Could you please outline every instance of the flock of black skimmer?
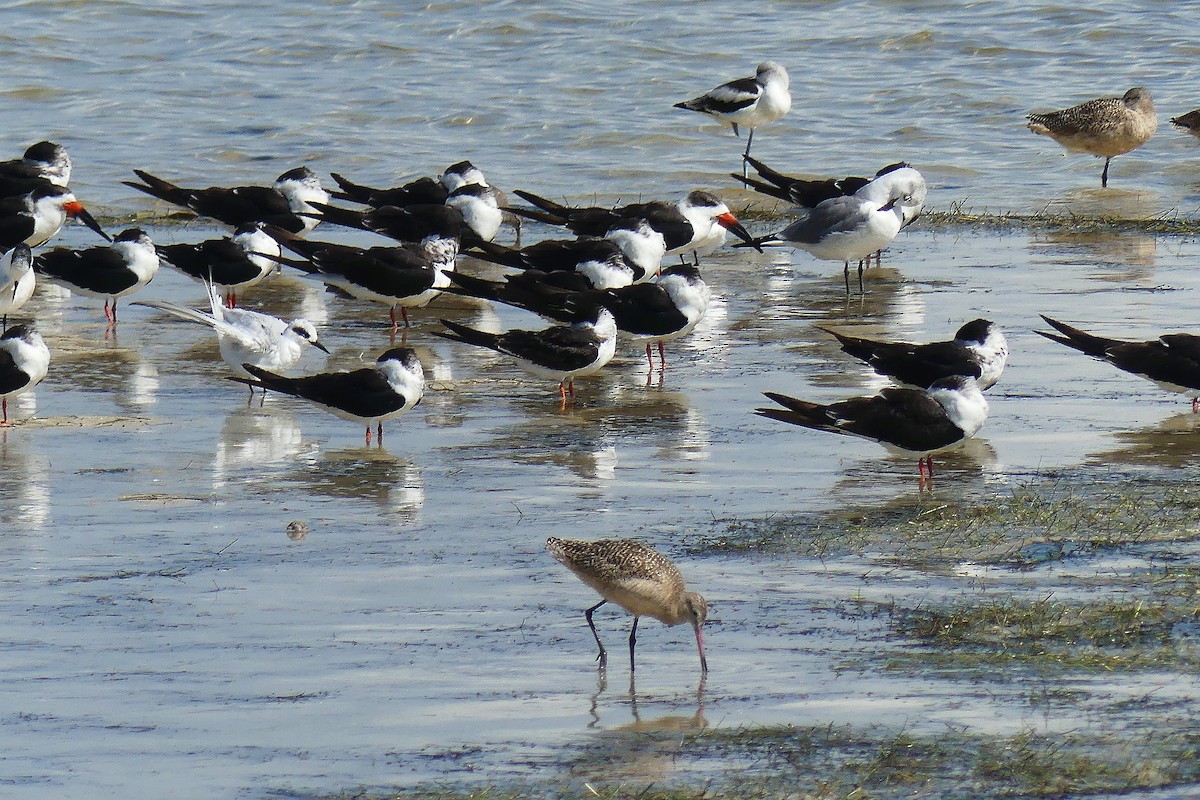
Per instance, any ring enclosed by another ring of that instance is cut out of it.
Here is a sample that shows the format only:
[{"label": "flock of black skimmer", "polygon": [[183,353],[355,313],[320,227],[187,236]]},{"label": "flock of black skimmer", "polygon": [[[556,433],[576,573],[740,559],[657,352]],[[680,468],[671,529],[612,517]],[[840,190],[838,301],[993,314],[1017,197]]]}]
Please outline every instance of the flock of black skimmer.
[{"label": "flock of black skimmer", "polygon": [[[276,269],[293,268],[345,295],[387,308],[392,334],[410,325],[410,314],[447,292],[528,309],[554,323],[538,330],[481,331],[446,319],[436,336],[506,355],[533,375],[557,382],[563,407],[575,400],[575,380],[599,372],[613,359],[619,337],[644,347],[649,368],[666,369],[665,343],[691,333],[707,312],[711,294],[700,273],[701,259],[736,236],[736,247],[793,247],[842,265],[846,294],[851,294],[851,264],[857,264],[857,289],[864,293],[863,268],[921,213],[928,189],[920,171],[903,162],[885,166],[872,176],[813,179],[785,174],[749,155],[754,132],[789,113],[791,98],[786,68],[768,60],[750,77],[727,82],[676,107],[709,115],[747,134],[742,171],[729,174],[746,187],[795,206],[796,221],[774,233],[753,237],[719,196],[697,189],[674,201],[658,200],[613,207],[568,205],[520,189],[513,194],[528,205],[513,204],[468,160],[397,187],[368,187],[333,172],[337,190],[327,190],[318,175],[303,165],[284,173],[269,186],[186,188],[139,168],[126,186],[231,227],[230,236],[188,244],[156,245],[140,227],[108,235],[70,190],[71,160],[62,145],[41,141],[0,166],[0,310],[0,398],[6,427],[8,399],[30,389],[46,376],[51,354],[31,321],[9,326],[41,279],[102,301],[110,328],[118,323],[117,302],[147,286],[162,263],[203,284],[209,302],[202,311],[152,299],[137,303],[214,330],[232,379],[258,389],[294,395],[365,427],[366,439],[419,402],[426,384],[414,350],[404,345],[384,350],[372,368],[295,377],[285,376],[309,346],[325,350],[314,324],[304,319],[285,321],[237,305]],[[820,405],[777,393],[766,394],[778,406],[757,409],[759,415],[790,424],[868,438],[917,457],[921,478],[932,474],[932,456],[979,432],[989,412],[983,392],[999,380],[1009,352],[999,326],[979,318],[963,325],[952,340],[927,344],[867,340],[829,329],[844,351],[899,384],[876,395]],[[1157,125],[1148,91],[1133,88],[1122,97],[1096,100],[1058,112],[1029,115],[1029,127],[1074,149],[1105,157],[1104,183],[1110,158],[1142,144]],[[1052,339],[1177,390],[1200,394],[1200,340],[1180,333],[1144,343],[1104,339],[1048,318]],[[79,220],[106,240],[103,246],[33,252],[52,239],[69,217]],[[521,230],[523,219],[572,233],[515,248],[493,241],[504,224]],[[369,248],[313,238],[319,225],[368,231],[390,240]],[[487,280],[456,271],[462,253],[512,270],[501,280]],[[1189,114],[1171,121],[1187,128]]]}]

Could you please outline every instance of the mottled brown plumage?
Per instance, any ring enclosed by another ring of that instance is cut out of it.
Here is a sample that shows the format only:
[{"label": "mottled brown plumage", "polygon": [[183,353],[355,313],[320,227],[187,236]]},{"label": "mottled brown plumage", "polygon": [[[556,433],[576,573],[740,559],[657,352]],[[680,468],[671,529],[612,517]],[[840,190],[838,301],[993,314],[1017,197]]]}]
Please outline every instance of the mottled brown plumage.
[{"label": "mottled brown plumage", "polygon": [[634,615],[634,622],[629,639],[631,671],[634,671],[634,651],[638,619],[642,616],[650,616],[670,626],[686,622],[693,625],[703,672],[708,672],[701,630],[707,615],[707,603],[699,593],[686,591],[683,577],[672,560],[634,539],[587,541],[562,539],[550,536],[547,540],[547,548],[554,557],[600,594],[603,599],[584,613],[600,650],[598,660],[602,669],[606,667],[607,655],[592,621],[592,613],[607,601],[612,601]]},{"label": "mottled brown plumage", "polygon": [[1130,88],[1121,98],[1098,98],[1063,110],[1040,114],[1030,114],[1028,126],[1033,132],[1051,137],[1069,151],[1086,153],[1106,159],[1102,177],[1102,187],[1107,185],[1108,167],[1112,158],[1138,148],[1151,138],[1157,127],[1157,119],[1150,93],[1143,87]]}]

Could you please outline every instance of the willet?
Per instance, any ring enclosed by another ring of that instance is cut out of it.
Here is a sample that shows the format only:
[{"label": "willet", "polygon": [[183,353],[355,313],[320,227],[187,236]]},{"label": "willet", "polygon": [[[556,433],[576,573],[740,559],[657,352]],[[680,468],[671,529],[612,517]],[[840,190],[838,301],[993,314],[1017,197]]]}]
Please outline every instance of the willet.
[{"label": "willet", "polygon": [[631,674],[635,668],[634,656],[638,619],[643,615],[655,618],[670,626],[686,622],[693,626],[700,658],[702,675],[708,672],[701,629],[707,617],[707,603],[699,593],[686,591],[683,577],[671,559],[634,539],[586,541],[549,537],[546,545],[552,555],[585,583],[600,593],[603,599],[584,613],[599,648],[598,662],[603,671],[607,665],[607,653],[593,624],[593,612],[611,600],[635,616],[629,639]]},{"label": "willet", "polygon": [[1028,114],[1028,128],[1038,134],[1050,136],[1069,151],[1087,153],[1106,159],[1102,175],[1102,188],[1107,186],[1109,164],[1112,158],[1138,148],[1151,138],[1157,127],[1157,118],[1149,91],[1143,88],[1130,88],[1121,98],[1098,98],[1063,110],[1042,114]]}]

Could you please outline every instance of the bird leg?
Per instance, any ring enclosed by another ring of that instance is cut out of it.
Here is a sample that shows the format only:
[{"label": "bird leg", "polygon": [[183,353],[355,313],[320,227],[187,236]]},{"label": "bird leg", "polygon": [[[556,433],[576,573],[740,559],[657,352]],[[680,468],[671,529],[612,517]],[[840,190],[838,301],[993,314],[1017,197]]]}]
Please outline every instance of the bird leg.
[{"label": "bird leg", "polygon": [[648,367],[651,372],[653,369],[653,361],[652,354],[651,343],[647,342],[646,347],[646,353],[648,361]]},{"label": "bird leg", "polygon": [[635,615],[629,638],[630,664],[631,676],[635,670],[635,664],[634,657],[636,638],[636,633],[639,617]]},{"label": "bird leg", "polygon": [[660,370],[666,370],[665,358],[664,343],[660,340],[658,343],[658,350],[660,358]]},{"label": "bird leg", "polygon": [[394,306],[389,309],[389,318],[392,325],[392,330],[393,338],[398,329],[398,326],[395,307]]},{"label": "bird leg", "polygon": [[[743,154],[743,176],[744,178],[748,176],[748,165],[747,158],[749,154],[754,132],[754,128],[751,128],[748,136],[746,148]],[[736,134],[737,131],[737,127],[735,123],[734,128]]]},{"label": "bird leg", "polygon": [[368,423],[365,430],[365,442],[368,447],[371,442],[372,434],[371,427]]},{"label": "bird leg", "polygon": [[860,289],[860,294],[865,294],[865,290],[863,281],[864,261],[860,260],[858,264],[858,281]]},{"label": "bird leg", "polygon": [[377,444],[382,447],[383,441],[383,435],[382,422],[380,421],[377,425]]},{"label": "bird leg", "polygon": [[105,299],[103,308],[106,319],[109,322],[115,324],[115,309],[110,311],[110,300]]},{"label": "bird leg", "polygon": [[1192,398],[1192,411],[1194,414],[1200,412],[1200,396]]},{"label": "bird leg", "polygon": [[1102,188],[1106,188],[1107,184],[1108,176],[1109,165],[1112,157],[1106,157],[1105,164],[1102,173]]},{"label": "bird leg", "polygon": [[14,423],[10,423],[7,417],[7,398],[0,398],[0,411],[2,411],[2,420],[0,420],[0,427],[12,427]]},{"label": "bird leg", "polygon": [[401,308],[401,315],[404,323],[404,327],[406,328],[410,327],[410,323],[409,316],[407,312],[407,307],[403,306]]},{"label": "bird leg", "polygon": [[599,653],[597,659],[601,671],[605,670],[607,665],[607,653],[599,637],[593,622],[593,612],[604,605],[607,601],[603,599],[598,603],[585,611],[585,617],[592,632],[599,649]]},{"label": "bird leg", "polygon": [[226,295],[226,307],[230,309],[236,308],[236,295],[234,291],[229,291]]},{"label": "bird leg", "polygon": [[844,267],[845,289],[847,297],[848,297],[850,293],[849,276],[849,262],[848,260],[844,262]]}]

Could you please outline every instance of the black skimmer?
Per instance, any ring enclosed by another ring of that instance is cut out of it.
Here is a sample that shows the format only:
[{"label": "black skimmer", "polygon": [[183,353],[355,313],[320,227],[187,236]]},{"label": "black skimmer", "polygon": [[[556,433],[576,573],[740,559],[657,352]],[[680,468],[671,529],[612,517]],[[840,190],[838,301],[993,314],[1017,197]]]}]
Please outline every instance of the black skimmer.
[{"label": "black skimmer", "polygon": [[676,108],[704,113],[731,125],[735,135],[739,135],[739,125],[750,130],[744,154],[749,154],[755,129],[780,119],[791,110],[790,78],[785,68],[776,62],[768,61],[758,65],[755,77],[737,79],[721,85],[695,98],[675,104]]},{"label": "black skimmer", "polygon": [[974,378],[982,391],[988,389],[998,381],[1004,370],[1009,352],[1007,340],[999,326],[985,319],[975,319],[960,327],[953,340],[925,344],[879,341],[852,336],[825,328],[820,328],[838,339],[844,352],[867,363],[878,373],[895,379],[899,383],[918,388],[926,388],[939,379],[955,375]]},{"label": "black skimmer", "polygon": [[133,170],[143,183],[124,181],[126,185],[157,198],[234,227],[259,222],[276,226],[295,234],[305,235],[318,223],[320,218],[304,212],[314,212],[314,203],[327,203],[330,196],[322,187],[318,176],[308,168],[302,166],[283,173],[271,187],[243,186],[230,188],[214,187],[199,189],[183,188],[141,170]]},{"label": "black skimmer", "polygon": [[919,470],[922,480],[932,475],[932,455],[951,448],[977,433],[988,417],[988,404],[974,378],[952,376],[935,381],[928,389],[885,388],[876,396],[854,398],[826,405],[814,403],[771,392],[764,394],[784,408],[759,408],[754,412],[761,416],[818,430],[856,436],[876,441],[893,451],[919,455]]},{"label": "black skimmer", "polygon": [[677,203],[655,201],[627,205],[614,208],[566,206],[531,193],[518,190],[516,194],[534,205],[536,209],[511,209],[514,213],[551,224],[565,226],[577,235],[605,236],[617,225],[628,219],[643,219],[664,236],[668,255],[693,253],[696,259],[714,250],[724,242],[727,229],[751,246],[759,247],[725,203],[709,192],[694,190]]},{"label": "black skimmer", "polygon": [[689,334],[706,313],[711,294],[696,267],[680,264],[668,269],[647,283],[608,289],[573,291],[545,282],[548,274],[531,271],[509,277],[503,282],[494,282],[463,275],[455,275],[450,279],[460,288],[449,290],[516,306],[561,322],[570,322],[589,309],[602,306],[612,313],[618,331],[628,336],[637,344],[644,344],[650,368],[653,368],[651,347],[658,344],[661,368],[665,369],[664,343]]},{"label": "black skimmer", "polygon": [[1200,411],[1200,336],[1185,333],[1165,334],[1153,340],[1133,341],[1096,336],[1041,314],[1041,317],[1059,333],[1036,331],[1040,335],[1109,363],[1122,370],[1148,379],[1167,391],[1192,395],[1192,412]]},{"label": "black skimmer", "polygon": [[304,260],[280,258],[280,262],[301,270],[313,277],[358,299],[388,306],[393,333],[398,329],[395,309],[400,308],[405,327],[409,327],[408,308],[424,308],[450,284],[449,272],[453,271],[453,260],[447,269],[434,265],[422,252],[419,245],[365,248],[330,243],[297,240],[284,242],[289,249],[302,256]]},{"label": "black skimmer", "polygon": [[235,308],[238,293],[261,282],[276,267],[281,251],[278,241],[264,231],[262,223],[254,223],[240,226],[231,237],[208,240],[193,244],[160,245],[156,247],[161,259],[169,266],[203,283],[212,283],[220,290],[228,307]]},{"label": "black skimmer", "polygon": [[60,145],[47,141],[42,141],[28,147],[22,158],[0,162],[0,179],[25,180],[44,180],[54,185],[64,187],[68,185],[72,167],[71,160],[65,148]]},{"label": "black skimmer", "polygon": [[1028,128],[1035,133],[1049,136],[1070,152],[1081,152],[1105,158],[1102,174],[1102,188],[1107,186],[1109,165],[1113,157],[1129,152],[1145,144],[1157,129],[1157,118],[1150,93],[1145,88],[1135,87],[1130,89],[1121,97],[1099,98],[1062,110],[1041,114],[1028,114]]},{"label": "black skimmer", "polygon": [[34,260],[34,271],[51,282],[88,297],[104,299],[104,314],[112,325],[117,323],[117,299],[137,291],[150,282],[159,268],[159,257],[154,244],[142,229],[130,228],[118,234],[111,245],[80,250],[59,247],[38,255]]},{"label": "black skimmer", "polygon": [[46,183],[24,194],[0,199],[0,254],[6,253],[16,245],[23,242],[31,247],[38,247],[57,234],[68,217],[76,218],[107,240],[111,240],[92,216],[69,189]]},{"label": "black skimmer", "polygon": [[1184,131],[1194,136],[1200,137],[1200,108],[1169,120],[1171,124]]},{"label": "black skimmer", "polygon": [[14,247],[9,264],[0,266],[0,314],[3,318],[0,322],[0,330],[7,328],[7,316],[23,307],[32,295],[36,282],[33,270],[31,249],[23,243]]},{"label": "black skimmer", "polygon": [[441,320],[451,333],[435,332],[440,337],[488,349],[515,358],[522,368],[534,375],[559,381],[559,388],[564,406],[575,394],[573,379],[598,373],[614,357],[617,329],[612,313],[598,306],[580,313],[571,325],[558,325],[537,331],[513,330],[498,334],[480,331],[452,321]]},{"label": "black skimmer", "polygon": [[419,204],[444,204],[449,194],[444,184],[440,181],[430,177],[422,177],[397,187],[387,188],[378,188],[355,183],[336,173],[330,174],[341,189],[330,193],[331,197],[377,208],[388,206],[402,207]]},{"label": "black skimmer", "polygon": [[802,208],[812,209],[825,200],[843,196],[870,196],[889,193],[892,186],[902,187],[913,199],[912,204],[903,207],[904,217],[902,227],[907,226],[919,216],[928,191],[926,183],[921,173],[903,161],[880,168],[873,178],[849,177],[834,179],[807,180],[779,173],[754,158],[748,156],[744,159],[755,168],[762,180],[742,176],[735,173],[729,174],[762,194],[789,201]]},{"label": "black skimmer", "polygon": [[388,350],[378,357],[374,367],[345,372],[324,373],[294,378],[281,376],[248,363],[242,366],[255,378],[229,377],[234,381],[308,400],[342,419],[366,425],[366,443],[371,443],[371,424],[377,425],[378,441],[382,443],[383,435],[382,422],[405,414],[421,401],[425,384],[423,368],[414,350],[407,347],[396,347]]},{"label": "black skimmer", "polygon": [[903,187],[890,186],[886,198],[874,196],[869,198],[859,195],[837,197],[821,202],[806,215],[779,233],[757,239],[756,244],[763,246],[778,246],[789,245],[803,249],[819,259],[843,261],[846,293],[850,293],[850,261],[857,260],[860,292],[864,291],[863,276],[864,261],[871,255],[890,244],[901,229],[905,207],[916,202]]},{"label": "black skimmer", "polygon": [[133,304],[157,309],[187,321],[207,326],[216,332],[222,358],[238,375],[254,378],[242,365],[247,364],[270,371],[287,370],[298,362],[306,344],[325,352],[330,352],[319,340],[316,328],[310,321],[300,318],[287,322],[268,314],[236,308],[224,308],[216,286],[209,284],[210,314],[164,301],[135,301]]},{"label": "black skimmer", "polygon": [[636,670],[634,654],[639,616],[650,616],[670,626],[687,622],[693,627],[700,659],[702,675],[708,672],[701,629],[707,618],[708,607],[704,597],[697,593],[686,590],[685,581],[676,565],[667,557],[635,539],[586,541],[548,537],[546,546],[555,559],[572,571],[578,578],[601,595],[603,600],[585,611],[585,616],[599,648],[598,663],[601,670],[607,669],[607,654],[593,623],[593,613],[610,600],[634,616],[629,642],[631,674]]},{"label": "black skimmer", "polygon": [[50,358],[50,353],[44,341],[32,324],[18,324],[6,330],[0,338],[0,426],[7,427],[12,425],[7,416],[7,403],[9,398],[19,395],[33,388],[47,375]]},{"label": "black skimmer", "polygon": [[522,270],[533,270],[544,273],[564,273],[577,276],[583,280],[568,284],[576,288],[615,288],[645,281],[658,271],[666,251],[665,238],[644,219],[626,219],[616,222],[604,237],[585,236],[572,240],[547,240],[519,249],[511,248],[491,243],[477,243],[473,255],[484,260]]},{"label": "black skimmer", "polygon": [[424,253],[434,264],[448,269],[458,254],[464,236],[469,230],[459,209],[444,205],[416,205],[403,208],[390,206],[364,211],[349,210],[317,203],[314,216],[333,224],[374,232],[400,242],[420,244]]}]

